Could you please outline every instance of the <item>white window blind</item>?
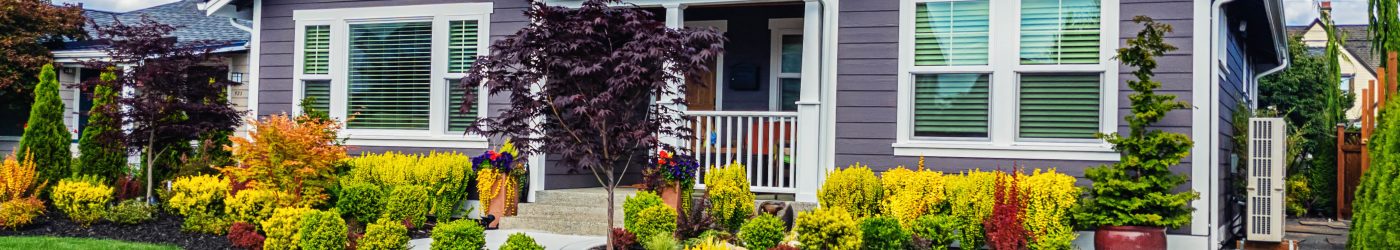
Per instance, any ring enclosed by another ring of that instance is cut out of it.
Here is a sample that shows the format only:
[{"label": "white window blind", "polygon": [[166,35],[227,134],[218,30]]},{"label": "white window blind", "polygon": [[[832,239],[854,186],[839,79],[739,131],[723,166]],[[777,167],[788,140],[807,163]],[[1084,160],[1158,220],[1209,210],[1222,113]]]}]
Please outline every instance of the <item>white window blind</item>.
[{"label": "white window blind", "polygon": [[[331,85],[329,80],[312,80],[303,82],[303,90],[302,94],[303,102],[309,102],[309,107],[319,112],[330,112],[331,94]],[[303,110],[303,114],[307,111]]]},{"label": "white window blind", "polygon": [[450,73],[465,73],[475,61],[478,51],[478,32],[479,28],[476,20],[458,20],[454,21],[450,21],[449,34],[450,39],[448,45],[449,55],[448,68]]},{"label": "white window blind", "polygon": [[922,137],[987,137],[989,125],[989,74],[922,74],[914,76],[914,135]]},{"label": "white window blind", "polygon": [[1020,55],[1022,64],[1094,64],[1099,62],[1100,42],[1100,0],[1022,0],[1021,5]]},{"label": "white window blind", "polygon": [[305,27],[303,55],[303,74],[310,74],[321,75],[328,74],[329,70],[330,34],[330,26],[326,25],[314,25]]},{"label": "white window blind", "polygon": [[1020,76],[1020,137],[1028,138],[1093,139],[1096,133],[1100,131],[1100,75],[1096,74],[1026,74]]},{"label": "white window blind", "polygon": [[[459,132],[464,131],[475,122],[478,116],[475,102],[465,113],[461,111],[463,98],[465,94],[460,84],[455,80],[449,80],[447,85],[450,89],[448,101],[448,131]],[[478,99],[477,102],[485,102],[486,100]]]},{"label": "white window blind", "polygon": [[392,129],[425,130],[429,128],[431,81],[432,22],[402,22],[392,23],[353,24],[349,26],[349,80],[347,105],[349,117],[347,127],[353,129]]},{"label": "white window blind", "polygon": [[914,33],[914,65],[923,66],[987,65],[988,59],[989,2],[985,0],[971,0],[967,1],[941,1],[917,3]]}]

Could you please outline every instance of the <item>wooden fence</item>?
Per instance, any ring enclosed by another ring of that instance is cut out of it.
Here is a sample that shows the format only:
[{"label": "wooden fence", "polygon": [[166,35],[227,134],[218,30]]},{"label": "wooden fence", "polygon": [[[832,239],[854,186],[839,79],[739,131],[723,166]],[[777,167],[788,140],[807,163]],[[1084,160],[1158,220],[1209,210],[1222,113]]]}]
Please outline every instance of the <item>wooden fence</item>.
[{"label": "wooden fence", "polygon": [[1386,67],[1376,69],[1378,81],[1373,79],[1367,83],[1367,88],[1362,90],[1357,97],[1361,100],[1360,113],[1360,128],[1358,132],[1347,132],[1344,127],[1338,126],[1337,135],[1337,174],[1336,215],[1339,220],[1351,217],[1351,204],[1354,197],[1355,189],[1359,183],[1360,177],[1370,167],[1370,155],[1366,146],[1376,126],[1377,117],[1386,104],[1386,100],[1395,95],[1397,88],[1396,76],[1400,76],[1400,72],[1397,72],[1397,52],[1388,52],[1386,56]]}]

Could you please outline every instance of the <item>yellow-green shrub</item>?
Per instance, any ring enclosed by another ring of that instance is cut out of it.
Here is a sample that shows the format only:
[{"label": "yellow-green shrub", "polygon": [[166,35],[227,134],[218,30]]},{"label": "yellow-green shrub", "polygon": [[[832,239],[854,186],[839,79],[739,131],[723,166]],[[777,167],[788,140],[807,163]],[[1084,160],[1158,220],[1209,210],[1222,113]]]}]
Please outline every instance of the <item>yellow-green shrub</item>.
[{"label": "yellow-green shrub", "polygon": [[635,195],[627,197],[624,201],[623,205],[624,219],[624,229],[635,234],[639,227],[636,225],[639,220],[641,220],[640,215],[643,210],[655,206],[666,206],[661,198],[653,192],[645,191],[638,191]]},{"label": "yellow-green shrub", "polygon": [[749,189],[749,185],[745,167],[736,163],[720,168],[711,167],[706,172],[705,179],[706,191],[710,199],[711,205],[709,212],[717,224],[731,231],[737,230],[743,223],[755,213],[755,196]]},{"label": "yellow-green shrub", "polygon": [[31,224],[36,218],[44,213],[44,204],[39,198],[29,197],[0,202],[0,228],[17,228]]},{"label": "yellow-green shrub", "polygon": [[266,238],[264,242],[264,249],[272,250],[289,249],[295,249],[299,244],[299,232],[301,228],[300,222],[304,214],[315,211],[314,209],[306,208],[285,208],[277,208],[271,217],[261,222],[261,226],[266,234]]},{"label": "yellow-green shrub", "polygon": [[1029,242],[1030,249],[1070,249],[1077,235],[1070,223],[1070,212],[1078,202],[1080,191],[1075,185],[1076,179],[1071,176],[1059,173],[1052,169],[1043,172],[1037,168],[1033,174],[1022,179],[1020,187],[1023,194],[1023,205],[1022,219],[1027,232],[1032,236]]},{"label": "yellow-green shrub", "polygon": [[50,191],[50,197],[56,208],[63,212],[73,221],[83,226],[88,226],[102,218],[107,205],[112,199],[113,189],[94,177],[83,177],[81,178],[72,178],[60,180]]},{"label": "yellow-green shrub", "polygon": [[312,211],[303,214],[300,223],[300,229],[298,235],[298,246],[304,250],[337,250],[346,248],[347,234],[347,226],[338,211]]},{"label": "yellow-green shrub", "polygon": [[376,250],[392,250],[407,249],[408,243],[410,239],[407,228],[400,222],[388,220],[380,220],[367,226],[364,236],[357,241],[357,249]]},{"label": "yellow-green shrub", "polygon": [[223,201],[229,190],[229,183],[226,179],[212,175],[196,175],[177,178],[171,185],[171,196],[167,201],[169,208],[186,217],[182,225],[184,230],[217,234],[222,234],[231,223],[220,214],[223,210]]},{"label": "yellow-green shrub", "polygon": [[469,184],[474,174],[470,157],[456,152],[432,152],[426,155],[406,154],[395,152],[387,152],[380,154],[366,154],[349,160],[350,171],[343,177],[348,181],[374,184],[385,190],[390,190],[396,187],[406,185],[425,185],[432,198],[429,211],[441,220],[451,216],[473,188]]},{"label": "yellow-green shrub", "polygon": [[226,201],[226,205],[224,210],[231,222],[246,222],[253,223],[265,220],[272,215],[277,206],[277,192],[263,189],[246,189],[240,191],[231,198]]},{"label": "yellow-green shrub", "polygon": [[983,231],[983,222],[991,213],[994,205],[996,184],[1000,172],[985,172],[977,170],[973,170],[960,175],[954,175],[946,179],[946,194],[948,199],[950,215],[957,220],[958,229],[961,233],[957,236],[961,246],[965,248],[978,248],[985,243],[985,235]]},{"label": "yellow-green shrub", "polygon": [[641,210],[637,216],[634,228],[626,229],[640,239],[644,239],[654,235],[665,235],[670,236],[677,228],[677,221],[678,217],[676,209],[666,205],[658,205]]},{"label": "yellow-green shrub", "polygon": [[840,207],[857,217],[865,217],[879,214],[879,207],[882,200],[882,184],[871,169],[864,165],[857,163],[843,169],[836,170],[829,173],[826,180],[819,189],[817,194],[819,202],[822,207]]},{"label": "yellow-green shrub", "polygon": [[862,232],[855,218],[842,207],[821,207],[808,212],[803,212],[798,215],[793,229],[797,234],[798,240],[804,249],[854,250],[862,247]]},{"label": "yellow-green shrub", "polygon": [[883,213],[899,220],[901,226],[908,228],[913,221],[923,215],[939,213],[938,209],[945,200],[944,182],[943,173],[925,170],[915,171],[901,167],[882,173],[881,180],[884,191],[884,200],[881,204]]}]

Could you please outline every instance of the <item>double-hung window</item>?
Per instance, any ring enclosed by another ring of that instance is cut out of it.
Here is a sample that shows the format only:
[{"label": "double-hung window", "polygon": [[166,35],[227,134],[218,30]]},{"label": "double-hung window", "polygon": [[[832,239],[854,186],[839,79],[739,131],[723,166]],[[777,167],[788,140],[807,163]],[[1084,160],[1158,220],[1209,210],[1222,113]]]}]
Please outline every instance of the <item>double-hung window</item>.
[{"label": "double-hung window", "polygon": [[[479,148],[487,146],[484,137],[473,135],[464,136],[465,131],[483,112],[484,104],[461,111],[461,101],[466,90],[459,83],[478,55],[484,54],[492,3],[461,3],[340,9],[296,10],[293,14],[296,25],[294,95],[297,99],[296,112],[306,112],[305,108],[317,109],[345,122],[344,136],[351,145]],[[486,100],[485,94],[476,91],[479,100]]]},{"label": "double-hung window", "polygon": [[1117,157],[1096,134],[1116,130],[1117,66],[1111,59],[1117,40],[1117,0],[902,0],[900,31],[899,79],[900,85],[898,136],[894,147],[897,155],[1026,159],[1062,159],[1111,160]]}]

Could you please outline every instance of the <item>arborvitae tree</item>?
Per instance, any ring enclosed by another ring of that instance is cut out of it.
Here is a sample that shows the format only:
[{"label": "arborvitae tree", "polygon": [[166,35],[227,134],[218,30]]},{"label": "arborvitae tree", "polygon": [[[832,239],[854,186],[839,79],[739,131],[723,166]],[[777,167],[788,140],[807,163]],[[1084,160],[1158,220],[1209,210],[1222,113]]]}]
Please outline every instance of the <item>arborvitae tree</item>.
[{"label": "arborvitae tree", "polygon": [[79,143],[80,154],[75,171],[77,175],[86,175],[99,176],[109,180],[117,180],[122,174],[127,161],[127,149],[123,142],[124,140],[121,128],[122,122],[116,94],[110,85],[115,83],[116,75],[110,71],[101,73],[100,79],[102,83],[93,87],[93,105],[88,112],[89,118],[87,125],[83,131]]},{"label": "arborvitae tree", "polygon": [[35,102],[31,109],[29,118],[19,145],[16,151],[22,162],[25,157],[32,156],[40,174],[40,179],[54,183],[63,178],[69,177],[72,157],[70,146],[72,135],[67,129],[64,123],[64,104],[59,94],[59,84],[52,64],[44,64],[39,77],[40,81],[36,87],[36,95]]},{"label": "arborvitae tree", "polygon": [[1138,80],[1127,80],[1128,86],[1136,92],[1128,96],[1131,103],[1131,114],[1125,117],[1130,129],[1129,135],[1111,134],[1100,134],[1099,137],[1114,145],[1114,149],[1120,152],[1122,157],[1118,163],[1088,169],[1085,176],[1094,182],[1084,203],[1085,213],[1080,214],[1080,221],[1089,226],[1131,226],[1178,227],[1190,222],[1192,209],[1188,204],[1200,195],[1194,191],[1177,193],[1172,191],[1186,182],[1186,177],[1172,172],[1170,167],[1179,164],[1190,152],[1193,143],[1186,134],[1168,132],[1149,127],[1167,115],[1171,111],[1190,107],[1187,103],[1175,100],[1176,96],[1154,93],[1163,84],[1153,78],[1157,63],[1155,58],[1177,48],[1163,41],[1164,34],[1172,31],[1172,27],[1144,16],[1136,16],[1133,21],[1144,26],[1135,38],[1127,40],[1127,47],[1119,49],[1117,57],[1124,65],[1138,68],[1132,72]]},{"label": "arborvitae tree", "polygon": [[1348,249],[1395,249],[1400,248],[1400,212],[1400,117],[1395,114],[1396,105],[1400,105],[1400,98],[1390,98],[1378,119],[1377,127],[1367,145],[1372,165],[1362,176],[1353,201],[1353,222],[1348,239]]}]

